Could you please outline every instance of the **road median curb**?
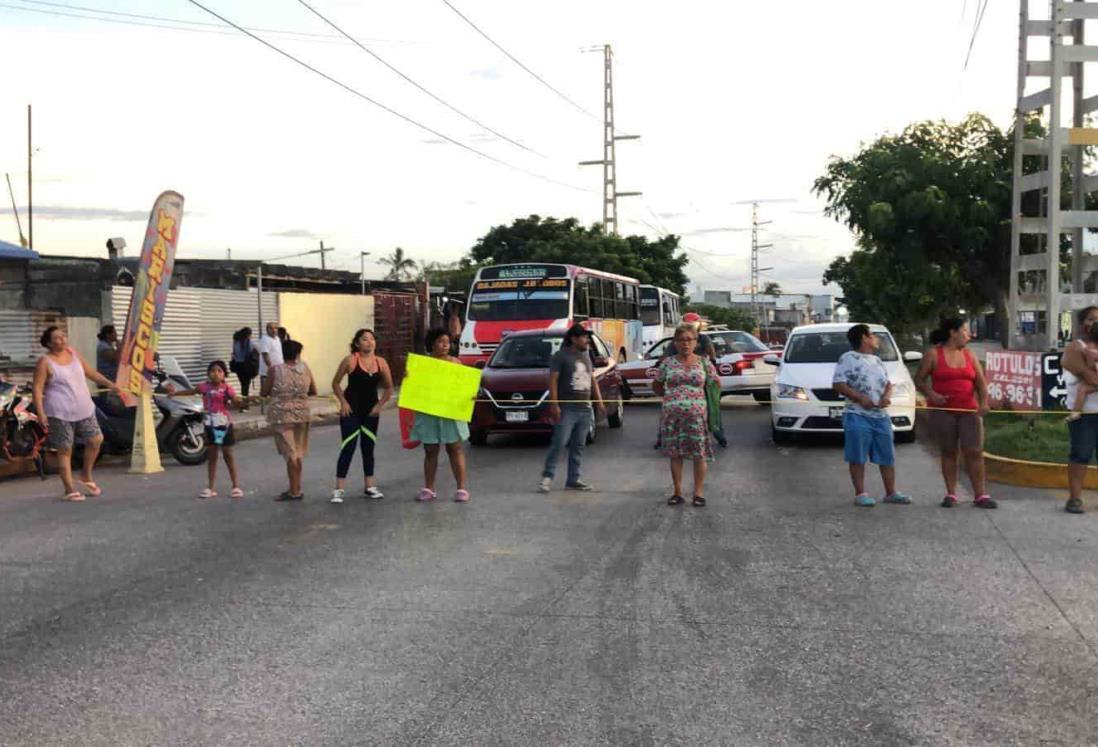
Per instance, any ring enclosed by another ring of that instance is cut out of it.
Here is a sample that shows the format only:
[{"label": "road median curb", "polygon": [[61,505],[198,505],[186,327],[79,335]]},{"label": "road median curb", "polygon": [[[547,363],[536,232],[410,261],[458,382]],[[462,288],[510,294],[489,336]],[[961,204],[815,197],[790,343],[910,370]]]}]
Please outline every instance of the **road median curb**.
[{"label": "road median curb", "polygon": [[[984,452],[987,479],[994,482],[1023,487],[1068,489],[1067,464],[1028,461],[1009,458]],[[1083,486],[1087,489],[1098,489],[1098,467],[1088,466]]]}]

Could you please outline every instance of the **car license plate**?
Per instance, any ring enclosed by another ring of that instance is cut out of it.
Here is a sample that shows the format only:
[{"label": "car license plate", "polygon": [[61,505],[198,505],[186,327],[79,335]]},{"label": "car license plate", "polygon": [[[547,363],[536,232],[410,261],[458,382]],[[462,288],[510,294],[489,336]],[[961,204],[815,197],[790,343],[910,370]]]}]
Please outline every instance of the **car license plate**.
[{"label": "car license plate", "polygon": [[844,413],[845,407],[829,407],[829,414],[830,418],[834,420],[838,420],[842,419]]},{"label": "car license plate", "polygon": [[529,419],[529,415],[528,411],[522,410],[517,411],[506,411],[505,416],[506,422],[512,423],[527,422]]}]

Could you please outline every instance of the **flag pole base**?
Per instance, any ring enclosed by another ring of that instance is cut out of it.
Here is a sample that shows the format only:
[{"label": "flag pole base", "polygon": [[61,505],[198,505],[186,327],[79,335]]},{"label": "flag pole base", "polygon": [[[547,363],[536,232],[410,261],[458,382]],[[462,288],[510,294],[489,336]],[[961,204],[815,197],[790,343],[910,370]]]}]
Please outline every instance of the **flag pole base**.
[{"label": "flag pole base", "polygon": [[133,444],[129,474],[156,474],[164,471],[161,463],[153,414],[153,402],[150,388],[147,383],[138,399]]}]

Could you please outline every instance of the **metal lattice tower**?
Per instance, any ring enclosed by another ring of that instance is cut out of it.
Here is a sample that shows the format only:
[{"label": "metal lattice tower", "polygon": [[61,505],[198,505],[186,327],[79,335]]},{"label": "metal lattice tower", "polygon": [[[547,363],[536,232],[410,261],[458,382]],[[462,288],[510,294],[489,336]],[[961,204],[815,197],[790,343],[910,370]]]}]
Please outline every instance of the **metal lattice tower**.
[{"label": "metal lattice tower", "polygon": [[[1017,100],[1015,115],[1009,317],[1011,346],[1035,350],[1049,349],[1062,343],[1063,313],[1098,302],[1098,294],[1084,292],[1087,280],[1098,268],[1098,257],[1083,255],[1084,229],[1098,228],[1098,211],[1086,210],[1086,194],[1098,190],[1098,176],[1085,174],[1085,147],[1098,145],[1098,129],[1086,127],[1087,117],[1098,110],[1098,96],[1084,97],[1084,69],[1087,63],[1098,62],[1098,46],[1085,45],[1085,22],[1098,19],[1098,3],[1090,0],[1050,0],[1049,18],[1030,18],[1030,0],[1021,0]],[[1064,233],[1071,234],[1070,292],[1062,292],[1060,277],[1060,244]],[[1025,137],[1025,123],[1035,115],[1047,122],[1047,135],[1042,139]],[[1069,164],[1072,185],[1070,209],[1064,209],[1060,201],[1065,157]],[[1030,60],[1030,40],[1034,37],[1049,39],[1049,59]],[[1034,173],[1023,173],[1028,157],[1039,157],[1042,167]],[[1030,79],[1048,79],[1048,87],[1027,94]],[[1071,99],[1064,92],[1064,78],[1071,78]],[[1038,192],[1036,201],[1026,199],[1026,194]],[[1072,126],[1063,126],[1069,110]]]},{"label": "metal lattice tower", "polygon": [[639,196],[643,193],[638,191],[622,192],[617,191],[616,160],[616,141],[639,139],[640,135],[615,135],[613,87],[613,56],[611,45],[607,44],[602,47],[604,57],[603,157],[599,160],[583,161],[579,165],[601,165],[603,169],[603,185],[602,222],[605,232],[609,235],[616,235],[618,231],[618,218],[617,201],[618,197]]},{"label": "metal lattice tower", "polygon": [[[752,202],[752,211],[750,270],[751,315],[753,320],[761,327],[766,326],[769,322],[759,305],[758,301],[760,272],[772,269],[771,267],[759,268],[759,254],[762,249],[770,248],[773,244],[758,244],[758,238],[759,227],[771,223],[771,221],[758,221],[758,202]],[[760,316],[764,317],[760,321]]]}]

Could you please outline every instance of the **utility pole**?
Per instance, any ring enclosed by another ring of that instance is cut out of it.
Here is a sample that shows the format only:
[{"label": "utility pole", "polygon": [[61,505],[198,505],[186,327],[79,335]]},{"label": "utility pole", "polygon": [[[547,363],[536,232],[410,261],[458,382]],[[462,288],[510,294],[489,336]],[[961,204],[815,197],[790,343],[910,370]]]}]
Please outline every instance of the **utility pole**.
[{"label": "utility pole", "polygon": [[232,259],[231,248],[227,248],[226,251],[226,255],[227,260],[231,261]]},{"label": "utility pole", "polygon": [[602,49],[604,56],[604,111],[603,134],[603,158],[599,160],[581,161],[578,165],[601,165],[603,169],[603,180],[602,221],[605,233],[609,235],[618,235],[618,222],[617,199],[621,197],[638,196],[643,195],[640,191],[618,192],[616,185],[616,141],[640,139],[640,135],[615,135],[613,92],[613,56],[610,44],[605,44]]},{"label": "utility pole", "polygon": [[759,268],[759,251],[768,248],[773,244],[758,244],[758,230],[760,226],[767,225],[772,221],[758,221],[758,202],[752,202],[752,208],[751,248],[750,267],[751,312],[753,318],[759,326],[767,326],[760,322],[760,308],[758,304],[759,276],[761,271],[772,269],[771,267]]},{"label": "utility pole", "polygon": [[5,174],[6,177],[9,194],[12,204],[13,214],[15,218],[19,235],[20,245],[24,248],[28,247],[27,241],[22,231],[20,219],[17,208],[13,190],[11,185],[10,174]]},{"label": "utility pole", "polygon": [[27,145],[28,149],[27,156],[28,202],[28,236],[29,248],[34,249],[33,232],[33,194],[32,165],[32,109],[30,104],[27,105]]},{"label": "utility pole", "polygon": [[[1062,346],[1066,313],[1096,303],[1098,295],[1085,292],[1086,280],[1098,270],[1098,258],[1083,252],[1085,230],[1098,228],[1098,211],[1087,209],[1085,195],[1097,189],[1098,175],[1088,172],[1087,149],[1098,143],[1098,129],[1086,125],[1096,106],[1095,98],[1084,96],[1084,68],[1098,62],[1098,45],[1086,45],[1084,22],[1098,17],[1098,3],[1087,0],[1051,0],[1047,16],[1031,17],[1029,0],[1020,0],[1017,94],[1015,114],[1010,289],[1005,325],[1011,347],[1041,352]],[[1070,235],[1071,253],[1069,282],[1061,282],[1060,246],[1063,235]],[[1048,38],[1048,59],[1030,59],[1030,38]],[[1044,138],[1027,137],[1025,126],[1032,116],[1048,124]],[[1061,201],[1062,171],[1070,168],[1071,206],[1067,210]],[[1039,170],[1025,173],[1030,162]],[[1022,199],[1028,193],[1036,193],[1036,199]],[[1070,76],[1070,97],[1065,91]]]},{"label": "utility pole", "polygon": [[328,247],[327,249],[324,245],[322,239],[319,243],[319,247],[318,253],[320,254],[321,270],[326,269],[326,265],[325,254],[328,252],[334,251],[334,248]]}]

